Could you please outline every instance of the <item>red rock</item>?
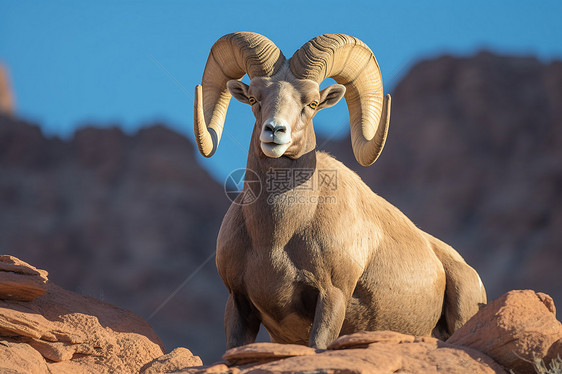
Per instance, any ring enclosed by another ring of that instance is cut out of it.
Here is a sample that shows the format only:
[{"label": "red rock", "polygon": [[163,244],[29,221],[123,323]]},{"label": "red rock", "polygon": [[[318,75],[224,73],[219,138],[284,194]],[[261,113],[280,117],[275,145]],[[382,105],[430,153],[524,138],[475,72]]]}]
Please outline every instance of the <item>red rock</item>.
[{"label": "red rock", "polygon": [[[480,373],[506,373],[504,369],[484,354],[469,348],[458,347],[432,339],[417,339],[412,336],[408,338],[399,334],[384,331],[380,336],[385,337],[378,342],[369,344],[368,348],[358,349],[329,350],[314,355],[301,357],[293,357],[253,366],[247,369],[241,368],[241,373],[276,373],[311,372],[334,373],[355,373],[384,374],[397,372],[412,373],[447,373],[451,374]],[[366,334],[359,333],[357,341],[365,340]]]},{"label": "red rock", "polygon": [[190,350],[182,347],[178,347],[168,354],[162,356],[157,358],[143,367],[140,372],[142,374],[155,374],[171,372],[182,370],[191,367],[204,365],[198,356],[194,356]]},{"label": "red rock", "polygon": [[77,345],[71,343],[63,342],[50,342],[38,339],[31,339],[26,342],[35,349],[45,358],[52,361],[57,362],[66,361],[71,359],[75,353],[79,350]]},{"label": "red rock", "polygon": [[546,294],[541,292],[537,292],[536,294],[550,312],[556,316],[556,308],[553,300],[550,296]]},{"label": "red rock", "polygon": [[394,353],[381,350],[352,349],[341,351],[327,351],[324,353],[312,356],[298,357],[294,357],[261,365],[255,366],[247,373],[290,373],[299,371],[305,372],[338,373],[349,374],[370,373],[374,374],[381,373],[393,373],[399,370],[402,366],[402,357]]},{"label": "red rock", "polygon": [[38,352],[29,345],[24,343],[18,343],[2,339],[0,339],[0,373],[27,374],[27,373],[40,374],[50,374],[50,372],[45,361],[39,352]]},{"label": "red rock", "polygon": [[560,341],[562,337],[562,324],[556,320],[554,304],[552,300],[548,295],[536,293],[530,290],[511,291],[482,308],[478,313],[448,339],[447,343],[469,347],[473,348],[486,354],[508,369],[512,370],[517,373],[535,374],[533,365],[526,361],[532,361],[536,358],[543,359],[547,365],[558,354],[562,355]]},{"label": "red rock", "polygon": [[[118,373],[137,372],[147,363],[163,355],[162,344],[148,324],[139,317],[132,313],[91,298],[85,297],[60,288],[49,282],[46,293],[32,301],[26,302],[7,300],[0,300],[0,336],[10,341],[7,351],[3,353],[5,357],[15,356],[14,362],[26,362],[28,356],[40,366],[42,362],[47,369],[54,373]],[[12,265],[20,266],[23,262],[11,257]],[[34,352],[33,356],[27,355],[30,349]],[[26,372],[41,372],[32,370]]]},{"label": "red rock", "polygon": [[8,300],[31,301],[45,293],[47,289],[45,282],[38,277],[7,272],[0,271],[0,299],[4,300]]},{"label": "red rock", "polygon": [[[492,359],[484,354],[471,348],[452,345],[430,337],[416,337],[388,331],[379,331],[375,332],[361,332],[341,337],[331,344],[331,348],[325,351],[315,350],[302,346],[283,345],[270,343],[257,343],[229,350],[225,356],[230,362],[236,361],[235,366],[228,367],[222,363],[208,367],[191,368],[180,372],[189,374],[226,373],[299,373],[303,372],[348,374],[363,373],[373,374],[402,372],[407,373],[437,373],[460,374],[470,373],[507,374],[505,370]],[[256,358],[264,358],[270,362],[262,362]],[[254,359],[249,361],[244,359]]]},{"label": "red rock", "polygon": [[32,266],[12,256],[6,255],[0,255],[0,299],[5,300],[9,300],[30,301],[43,294],[47,291],[47,272],[43,270],[39,270]]},{"label": "red rock", "polygon": [[547,354],[547,357],[554,358],[560,357],[562,360],[562,338],[552,344]]},{"label": "red rock", "polygon": [[229,350],[223,355],[223,359],[235,364],[242,364],[261,361],[268,361],[283,358],[297,356],[305,356],[315,354],[316,350],[312,348],[300,345],[290,344],[264,343],[255,343],[235,348]]},{"label": "red rock", "polygon": [[390,331],[365,331],[347,335],[341,336],[328,346],[329,350],[345,349],[352,348],[365,348],[370,344],[379,342],[396,344],[405,343],[410,343],[415,341],[415,337],[413,336]]},{"label": "red rock", "polygon": [[46,281],[47,280],[48,272],[44,270],[39,269],[13,256],[9,255],[0,255],[0,271],[5,271],[28,275],[37,275]]}]

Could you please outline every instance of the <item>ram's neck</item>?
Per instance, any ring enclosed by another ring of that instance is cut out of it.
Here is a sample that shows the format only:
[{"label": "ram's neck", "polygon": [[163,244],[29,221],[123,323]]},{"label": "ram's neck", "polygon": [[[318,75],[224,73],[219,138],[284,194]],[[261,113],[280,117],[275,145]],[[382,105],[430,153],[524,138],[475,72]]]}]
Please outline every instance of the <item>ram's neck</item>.
[{"label": "ram's neck", "polygon": [[250,147],[247,165],[245,190],[251,190],[250,197],[256,197],[252,202],[251,198],[242,206],[249,232],[254,242],[259,242],[261,246],[269,247],[284,246],[297,231],[307,226],[311,220],[317,208],[319,191],[317,182],[316,151],[311,151],[295,160],[287,157],[273,158],[266,157],[260,149],[259,140],[255,142],[253,137]]}]

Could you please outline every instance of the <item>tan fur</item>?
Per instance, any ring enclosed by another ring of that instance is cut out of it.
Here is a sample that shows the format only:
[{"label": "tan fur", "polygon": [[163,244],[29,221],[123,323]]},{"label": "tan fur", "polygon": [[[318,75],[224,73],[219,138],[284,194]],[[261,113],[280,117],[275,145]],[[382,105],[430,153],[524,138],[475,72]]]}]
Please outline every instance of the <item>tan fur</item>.
[{"label": "tan fur", "polygon": [[[246,167],[259,175],[263,190],[255,202],[245,205],[232,204],[224,219],[217,240],[217,268],[230,294],[225,313],[227,348],[253,342],[261,322],[275,342],[303,344],[323,348],[340,335],[362,330],[391,330],[414,335],[436,335],[445,339],[476,312],[479,304],[486,302],[485,292],[477,274],[454,249],[420,230],[400,211],[368,188],[355,173],[326,153],[317,151],[312,119],[318,110],[335,104],[343,96],[342,86],[334,85],[319,93],[318,83],[309,80],[297,80],[286,67],[271,77],[257,77],[252,79],[249,87],[239,81],[230,81],[227,88],[239,101],[248,103],[250,96],[258,101],[252,107],[256,119]],[[283,156],[278,158],[267,157],[261,149],[260,136],[264,130],[264,120],[277,117],[290,125],[291,142]],[[314,188],[304,189],[294,186],[272,193],[265,189],[269,171],[282,169],[310,169],[315,171],[310,178]],[[325,171],[336,171],[337,187],[318,184],[319,174]],[[320,103],[315,111],[308,106],[314,99]],[[257,185],[247,183],[244,188],[258,191]]]}]

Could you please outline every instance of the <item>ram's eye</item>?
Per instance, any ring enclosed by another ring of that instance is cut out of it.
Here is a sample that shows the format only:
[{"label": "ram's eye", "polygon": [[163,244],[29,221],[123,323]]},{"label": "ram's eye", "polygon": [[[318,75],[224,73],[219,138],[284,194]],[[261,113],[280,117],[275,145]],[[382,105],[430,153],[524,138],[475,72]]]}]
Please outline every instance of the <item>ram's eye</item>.
[{"label": "ram's eye", "polygon": [[312,109],[315,110],[318,106],[318,102],[316,101],[311,102],[308,106]]},{"label": "ram's eye", "polygon": [[257,101],[254,97],[249,97],[248,100],[250,105],[254,105]]}]

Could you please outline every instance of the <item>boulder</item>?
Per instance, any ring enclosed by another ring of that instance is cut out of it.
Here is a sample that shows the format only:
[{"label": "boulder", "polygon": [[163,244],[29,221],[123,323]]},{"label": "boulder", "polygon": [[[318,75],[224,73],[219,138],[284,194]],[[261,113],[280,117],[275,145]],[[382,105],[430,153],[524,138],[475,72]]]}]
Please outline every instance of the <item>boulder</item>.
[{"label": "boulder", "polygon": [[542,359],[546,365],[550,365],[551,360],[559,355],[562,357],[562,324],[556,319],[554,302],[548,295],[530,290],[516,290],[509,292],[485,306],[462,327],[458,330],[446,341],[450,344],[459,345],[473,348],[486,354],[508,369],[519,374],[532,374],[536,373],[532,362]]},{"label": "boulder", "polygon": [[283,358],[299,356],[308,356],[316,353],[315,349],[301,345],[291,344],[280,344],[263,342],[261,343],[254,343],[231,349],[225,352],[223,359],[233,364],[243,364],[257,362],[266,362],[274,360],[278,360]]},{"label": "boulder", "polygon": [[[364,348],[373,343],[388,343],[393,344],[410,343],[414,342],[417,338],[413,336],[390,331],[362,331],[354,334],[341,336],[329,345],[328,349],[332,350],[354,348]],[[431,337],[426,339],[432,339]]]},{"label": "boulder", "polygon": [[156,359],[145,365],[140,372],[142,374],[156,374],[172,372],[195,366],[200,366],[203,364],[201,360],[198,356],[194,356],[190,350],[182,347],[178,347],[171,352]]},{"label": "boulder", "polygon": [[8,300],[31,301],[37,297],[43,295],[47,290],[47,277],[48,273],[44,270],[40,270],[12,256],[6,255],[0,255],[0,300]]},{"label": "boulder", "polygon": [[[0,368],[7,372],[22,373],[137,373],[147,363],[164,354],[162,344],[152,329],[144,320],[130,312],[89,297],[85,297],[63,289],[47,281],[47,273],[37,269],[11,256],[0,256],[0,273],[11,273],[27,277],[35,277],[42,280],[45,290],[42,295],[24,301],[3,298],[0,302],[0,351]],[[16,284],[12,287],[17,290],[25,289],[22,285]],[[23,281],[25,286],[31,282]]]}]

